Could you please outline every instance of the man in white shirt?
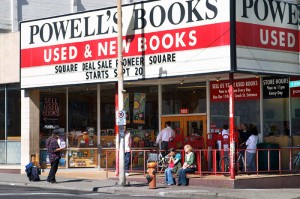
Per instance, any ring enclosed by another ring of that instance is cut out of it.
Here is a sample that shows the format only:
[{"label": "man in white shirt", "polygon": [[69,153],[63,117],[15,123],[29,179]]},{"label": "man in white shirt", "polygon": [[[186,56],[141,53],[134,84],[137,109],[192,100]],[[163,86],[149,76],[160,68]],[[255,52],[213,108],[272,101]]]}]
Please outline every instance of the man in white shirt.
[{"label": "man in white shirt", "polygon": [[127,130],[125,125],[124,129],[125,133],[125,157],[124,155],[125,163],[125,175],[128,176],[129,176],[129,168],[131,160],[130,158],[131,156],[131,138],[130,131]]},{"label": "man in white shirt", "polygon": [[168,144],[169,140],[171,137],[175,137],[175,132],[171,127],[171,123],[172,122],[168,121],[166,123],[166,128],[162,129],[158,135],[156,141],[158,143],[159,143],[161,142],[160,147],[161,152],[162,150],[162,154],[164,157],[168,149]]}]

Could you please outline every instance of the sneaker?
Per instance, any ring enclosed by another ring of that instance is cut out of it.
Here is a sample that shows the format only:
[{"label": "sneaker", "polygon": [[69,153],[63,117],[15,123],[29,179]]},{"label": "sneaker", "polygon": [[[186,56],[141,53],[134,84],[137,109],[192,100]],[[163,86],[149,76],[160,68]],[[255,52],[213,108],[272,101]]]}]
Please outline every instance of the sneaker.
[{"label": "sneaker", "polygon": [[127,172],[124,174],[127,176],[131,175]]}]

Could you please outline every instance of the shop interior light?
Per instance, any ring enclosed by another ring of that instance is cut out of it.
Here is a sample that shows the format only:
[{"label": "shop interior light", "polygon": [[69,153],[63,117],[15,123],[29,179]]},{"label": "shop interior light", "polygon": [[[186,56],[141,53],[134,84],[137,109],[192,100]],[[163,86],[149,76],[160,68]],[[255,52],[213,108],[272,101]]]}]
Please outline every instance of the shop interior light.
[{"label": "shop interior light", "polygon": [[184,80],[181,80],[180,84],[183,85]]}]

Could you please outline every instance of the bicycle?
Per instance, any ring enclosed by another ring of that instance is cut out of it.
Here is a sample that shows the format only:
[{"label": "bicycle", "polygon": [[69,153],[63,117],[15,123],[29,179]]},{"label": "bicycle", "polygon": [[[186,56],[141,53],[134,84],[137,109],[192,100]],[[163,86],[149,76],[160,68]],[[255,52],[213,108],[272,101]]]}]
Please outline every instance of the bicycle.
[{"label": "bicycle", "polygon": [[[219,167],[221,171],[225,172],[229,172],[230,166],[230,161],[229,157],[225,156],[221,158],[219,162]],[[241,151],[239,152],[237,152],[238,157],[235,162],[235,168],[234,168],[237,172],[240,167],[240,162],[241,160],[243,165],[245,168],[246,164],[245,161],[244,156]]]},{"label": "bicycle", "polygon": [[166,169],[167,167],[168,169],[169,156],[167,156],[163,157],[162,153],[160,151],[159,154],[155,153],[149,153],[148,156],[147,163],[152,162],[156,162],[157,164],[158,172],[160,173]]},{"label": "bicycle", "polygon": [[[298,153],[293,155],[291,159],[292,167],[292,169],[293,173],[297,173],[299,172],[300,162],[300,150]],[[299,147],[300,147],[300,145],[296,146]]]}]

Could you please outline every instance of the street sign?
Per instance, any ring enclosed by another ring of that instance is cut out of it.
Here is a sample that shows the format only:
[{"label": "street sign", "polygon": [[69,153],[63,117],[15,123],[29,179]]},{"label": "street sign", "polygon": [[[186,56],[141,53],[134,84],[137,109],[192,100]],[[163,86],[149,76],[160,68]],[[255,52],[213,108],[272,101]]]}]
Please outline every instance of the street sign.
[{"label": "street sign", "polygon": [[300,80],[296,81],[290,81],[290,88],[299,87],[300,87]]},{"label": "street sign", "polygon": [[116,123],[118,126],[122,125],[126,125],[126,111],[122,110],[124,111],[116,111]]}]

